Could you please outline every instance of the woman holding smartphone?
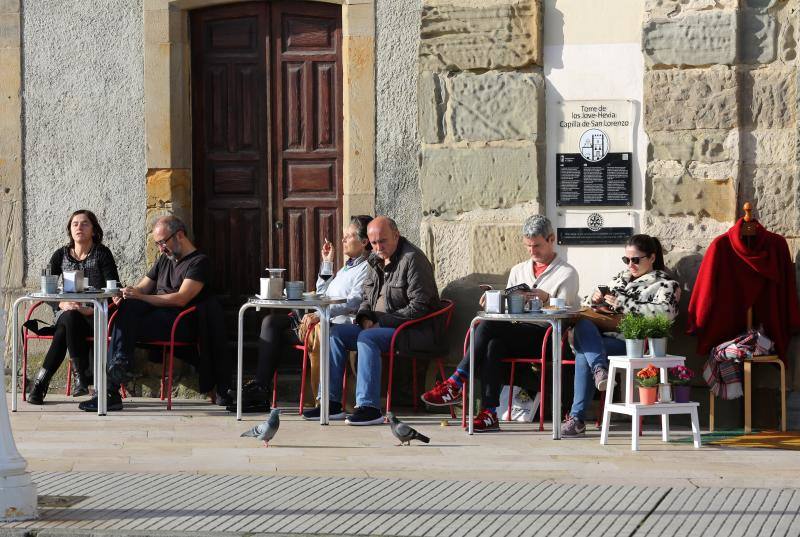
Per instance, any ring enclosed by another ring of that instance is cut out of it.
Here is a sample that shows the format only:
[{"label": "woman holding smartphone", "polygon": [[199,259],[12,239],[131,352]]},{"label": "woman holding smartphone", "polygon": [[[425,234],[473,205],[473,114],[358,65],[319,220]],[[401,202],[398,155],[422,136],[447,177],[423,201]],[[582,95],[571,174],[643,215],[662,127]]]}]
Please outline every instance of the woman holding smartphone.
[{"label": "woman holding smartphone", "polygon": [[[625,255],[621,258],[627,268],[615,276],[607,286],[600,285],[584,303],[607,313],[632,313],[650,316],[660,314],[673,318],[677,315],[680,292],[678,282],[674,281],[665,270],[662,247],[657,238],[642,234],[631,236],[625,247]],[[562,437],[576,437],[585,435],[585,409],[594,396],[594,390],[605,391],[608,377],[608,355],[625,354],[625,342],[617,332],[601,333],[599,328],[589,319],[580,319],[573,329],[573,345],[576,355],[573,404],[568,418],[562,425]]]}]

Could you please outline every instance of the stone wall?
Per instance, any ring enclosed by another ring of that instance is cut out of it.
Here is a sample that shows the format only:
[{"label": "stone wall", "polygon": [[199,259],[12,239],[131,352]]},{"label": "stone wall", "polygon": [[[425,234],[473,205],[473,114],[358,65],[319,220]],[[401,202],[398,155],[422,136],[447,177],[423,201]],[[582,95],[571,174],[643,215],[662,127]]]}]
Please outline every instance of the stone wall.
[{"label": "stone wall", "polygon": [[0,0],[0,225],[3,231],[0,249],[0,349],[4,349],[11,335],[11,328],[8,313],[23,285],[24,263],[23,252],[21,248],[23,229],[22,145],[22,133],[21,112],[22,108],[21,89],[21,16],[19,0]]},{"label": "stone wall", "polygon": [[458,305],[452,348],[455,355],[467,324],[466,316],[479,297],[478,282],[505,283],[509,268],[527,257],[521,243],[521,224],[528,215],[539,212],[543,200],[544,86],[541,64],[541,34],[542,8],[539,0],[424,0],[421,14],[417,100],[420,141],[419,176],[422,216],[421,229],[422,243],[434,265],[442,297],[455,299]]},{"label": "stone wall", "polygon": [[417,124],[417,68],[419,41],[419,23],[421,0],[393,0],[376,2],[376,30],[375,34],[376,62],[376,193],[376,214],[390,214],[396,220],[402,233],[413,241],[418,241],[421,214],[418,169],[419,138]]},{"label": "stone wall", "polygon": [[[744,201],[752,201],[757,219],[769,229],[786,236],[796,258],[800,244],[800,206],[798,202],[800,142],[798,126],[798,70],[797,43],[800,38],[799,0],[647,0],[642,41],[647,67],[644,83],[644,127],[650,139],[646,182],[647,202],[643,231],[664,238],[669,265],[675,268],[682,282],[687,303],[703,251],[713,238],[726,231],[739,215]],[[800,368],[795,368],[795,387],[800,389]],[[698,368],[704,357],[695,357],[693,365]],[[775,379],[767,376],[762,381],[774,386]],[[682,343],[690,353],[691,339]]]},{"label": "stone wall", "polygon": [[66,241],[65,223],[70,213],[79,208],[88,208],[96,212],[105,232],[105,241],[114,253],[123,282],[129,283],[139,278],[144,268],[145,173],[142,0],[32,0],[23,2],[23,42],[24,142],[25,246],[26,286],[38,283],[38,269],[45,266],[54,249]]}]

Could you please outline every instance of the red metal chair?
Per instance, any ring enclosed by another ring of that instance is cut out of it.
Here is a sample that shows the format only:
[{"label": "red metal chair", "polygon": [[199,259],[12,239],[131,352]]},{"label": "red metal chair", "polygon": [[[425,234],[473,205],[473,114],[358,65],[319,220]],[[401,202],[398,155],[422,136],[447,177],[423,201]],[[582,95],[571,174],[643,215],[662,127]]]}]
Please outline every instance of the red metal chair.
[{"label": "red metal chair", "polygon": [[[441,302],[442,307],[438,310],[422,317],[404,322],[393,333],[388,354],[389,365],[386,412],[391,412],[391,403],[393,379],[393,369],[395,358],[398,354],[396,347],[397,339],[405,329],[430,320],[435,323],[436,318],[444,317],[444,332],[446,333],[450,325],[455,304],[452,300],[442,299]],[[415,411],[418,409],[418,401],[419,397],[417,381],[417,359],[424,357],[411,356],[412,370],[412,383],[413,407]],[[443,360],[447,357],[446,352],[439,356],[425,356],[424,359],[436,360],[442,380],[446,380],[443,364]],[[454,411],[451,406],[451,416],[455,418]]]},{"label": "red metal chair", "polygon": [[[306,377],[310,360],[309,339],[318,321],[308,326],[309,330],[307,331],[302,344],[293,345],[294,349],[299,350],[303,352],[302,363],[302,371],[299,406],[298,413],[302,415],[304,407],[304,402],[306,382]],[[272,408],[277,407],[277,389],[278,371],[276,370],[273,376]],[[341,404],[344,409],[345,404],[347,381],[347,371],[345,367],[343,378],[342,400]]]},{"label": "red metal chair", "polygon": [[[30,331],[26,328],[23,328],[23,351],[21,376],[22,388],[22,398],[25,402],[27,398],[27,372],[28,340],[53,340],[53,335],[38,335]],[[72,375],[71,360],[67,360],[67,372],[66,395],[71,396],[72,380]],[[35,310],[45,302],[39,301],[34,303],[27,313],[25,320],[26,322],[30,320]],[[109,342],[110,340],[110,329],[113,317],[113,315],[109,318],[108,326]],[[94,342],[94,337],[90,336],[86,341]],[[110,307],[114,307],[113,303]]]},{"label": "red metal chair", "polygon": [[[169,340],[149,340],[137,342],[137,346],[144,347],[162,347],[162,372],[160,384],[160,400],[167,399],[167,410],[172,410],[172,395],[173,379],[174,357],[175,348],[184,347],[198,346],[198,342],[184,342],[175,340],[175,334],[180,322],[187,316],[197,310],[196,306],[192,306],[183,310],[174,320],[171,328]],[[114,312],[109,322],[109,334],[110,332],[110,327],[118,312]],[[165,377],[167,382],[166,391],[165,396]],[[122,387],[124,397],[124,386],[123,389]]]},{"label": "red metal chair", "polygon": [[[552,332],[552,326],[548,326],[545,333],[542,344],[539,357],[513,357],[501,359],[501,363],[507,363],[511,365],[509,383],[509,387],[514,387],[515,367],[517,363],[539,364],[541,369],[540,376],[540,400],[538,414],[539,412],[540,431],[544,431],[544,410],[545,396],[546,362],[547,350]],[[462,388],[462,427],[466,428],[467,403],[468,384],[469,378],[464,384]],[[468,350],[470,332],[468,329],[464,341],[463,351],[466,356]],[[510,417],[511,414],[513,397],[509,393],[508,413]],[[562,337],[562,354],[563,352],[563,339]]]},{"label": "red metal chair", "polygon": [[[540,431],[544,431],[544,407],[546,399],[546,390],[545,386],[546,374],[546,361],[542,358],[547,356],[547,348],[550,343],[550,338],[552,334],[552,327],[548,326],[542,345],[540,357],[538,358],[533,357],[511,358],[502,359],[501,362],[511,364],[511,372],[509,380],[509,386],[514,386],[515,363],[537,363],[541,366],[540,377],[540,403],[539,405]],[[564,330],[561,340],[562,369],[564,365],[575,365],[575,359],[565,359],[567,346],[568,331]],[[466,428],[466,413],[468,386],[469,379],[462,388],[462,427]],[[600,427],[604,406],[604,397],[600,396],[600,404],[599,413],[595,424]],[[466,354],[469,341],[469,331],[467,331],[464,344],[464,353]],[[509,396],[509,403],[508,412],[510,417],[513,399]]]}]

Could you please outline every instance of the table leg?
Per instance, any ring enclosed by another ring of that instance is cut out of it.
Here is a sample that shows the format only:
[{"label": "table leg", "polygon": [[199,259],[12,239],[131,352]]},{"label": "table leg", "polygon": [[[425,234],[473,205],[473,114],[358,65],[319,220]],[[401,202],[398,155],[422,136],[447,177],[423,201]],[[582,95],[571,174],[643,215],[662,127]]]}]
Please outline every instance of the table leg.
[{"label": "table leg", "polygon": [[[98,392],[98,416],[105,416],[107,413],[107,396],[108,390],[106,370],[108,345],[107,334],[107,314],[108,308],[106,300],[95,300],[93,303],[97,318],[95,336],[94,340],[95,346],[95,354],[100,376],[100,381],[101,391]],[[71,378],[66,381],[70,382]]]},{"label": "table leg", "polygon": [[474,434],[473,427],[474,388],[475,384],[474,373],[474,327],[479,318],[474,318],[471,322],[469,327],[470,339],[470,354],[469,377],[468,385],[469,385],[468,409],[462,409],[462,412],[468,412],[468,434],[470,435]]},{"label": "table leg", "polygon": [[320,397],[320,425],[329,425],[329,403],[330,393],[329,389],[330,385],[329,348],[329,331],[330,327],[329,310],[328,306],[321,306],[316,308],[320,318],[320,338],[319,342],[320,352],[320,387],[319,391]]},{"label": "table leg", "polygon": [[13,303],[12,310],[12,381],[11,379],[12,395],[11,408],[12,412],[17,412],[17,360],[19,353],[19,333],[20,335],[18,305],[22,302],[28,300],[26,297],[21,297]]},{"label": "table leg", "polygon": [[553,394],[552,407],[552,436],[554,440],[561,440],[561,434],[560,428],[561,416],[561,353],[562,321],[560,318],[551,323],[553,328],[552,335],[552,352],[553,362],[552,373],[553,383],[552,390]]},{"label": "table leg", "polygon": [[237,341],[237,377],[236,400],[237,409],[236,416],[237,421],[241,421],[242,417],[242,396],[243,374],[243,319],[245,311],[249,308],[249,304],[246,303],[240,308],[238,316]]}]

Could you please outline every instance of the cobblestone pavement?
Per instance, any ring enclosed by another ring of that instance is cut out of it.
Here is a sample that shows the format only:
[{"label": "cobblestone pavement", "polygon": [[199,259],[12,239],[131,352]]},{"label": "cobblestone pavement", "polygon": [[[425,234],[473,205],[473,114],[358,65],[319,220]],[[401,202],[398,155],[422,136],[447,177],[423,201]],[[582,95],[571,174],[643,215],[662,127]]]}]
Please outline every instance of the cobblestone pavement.
[{"label": "cobblestone pavement", "polygon": [[[327,427],[301,420],[288,408],[282,417],[281,429],[269,449],[239,434],[264,417],[255,414],[238,423],[232,415],[207,404],[179,400],[171,413],[155,400],[126,401],[126,410],[102,418],[75,410],[75,401],[53,396],[52,403],[38,408],[23,403],[11,417],[17,447],[28,462],[40,495],[40,520],[0,525],[0,534],[29,535],[386,535],[796,535],[800,534],[799,456],[793,451],[704,447],[697,450],[684,442],[661,443],[654,418],[643,438],[640,452],[630,452],[629,425],[615,422],[609,447],[599,445],[599,432],[592,427],[585,439],[552,441],[549,431],[539,432],[529,425],[504,425],[503,433],[466,436],[453,420],[447,428],[440,425],[442,416],[398,414],[432,438],[431,444],[400,448],[387,427],[349,427],[339,422]],[[685,427],[675,437],[689,436]]]}]

